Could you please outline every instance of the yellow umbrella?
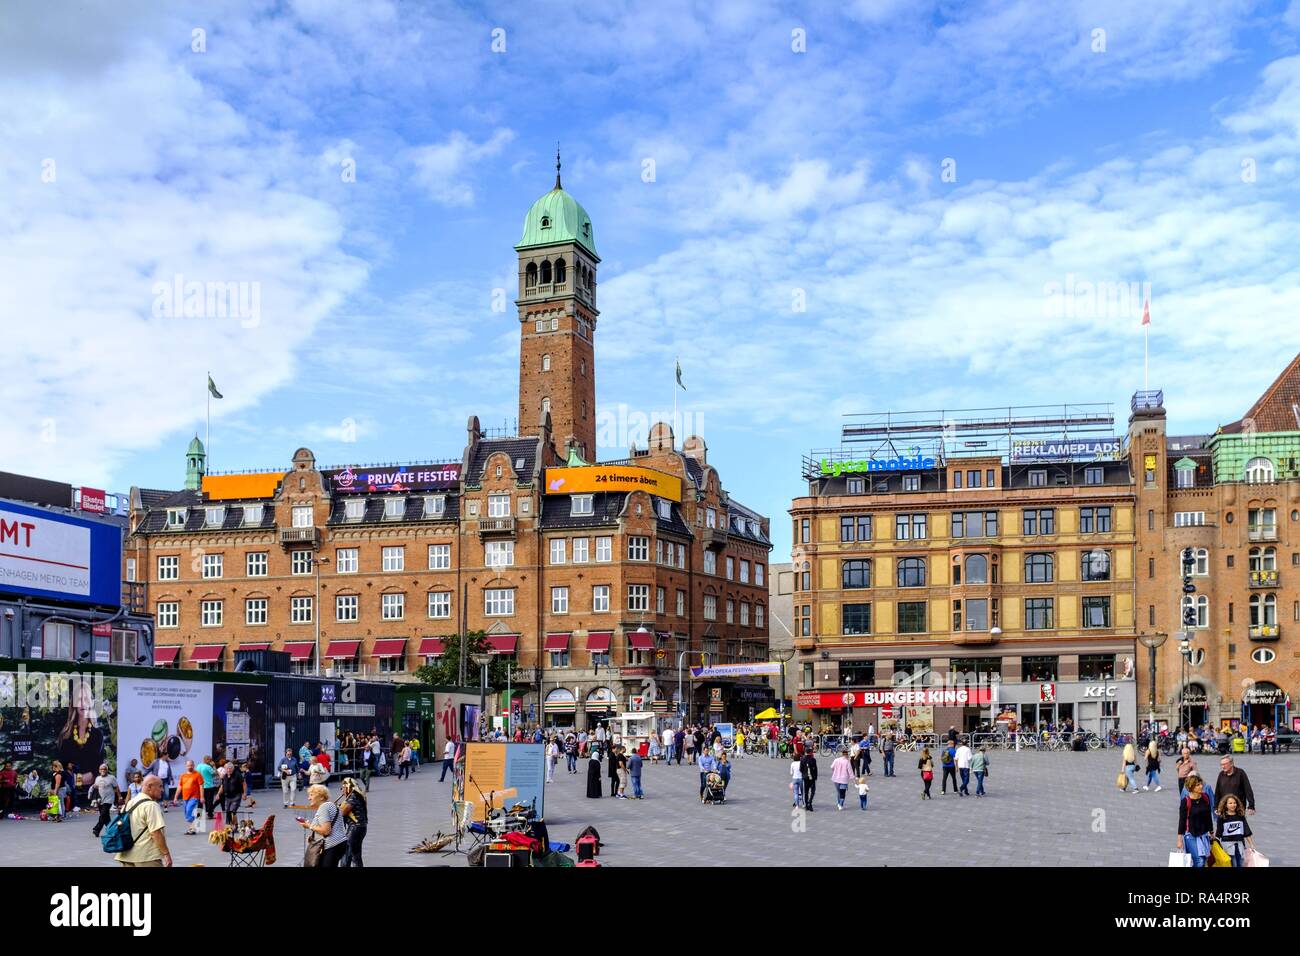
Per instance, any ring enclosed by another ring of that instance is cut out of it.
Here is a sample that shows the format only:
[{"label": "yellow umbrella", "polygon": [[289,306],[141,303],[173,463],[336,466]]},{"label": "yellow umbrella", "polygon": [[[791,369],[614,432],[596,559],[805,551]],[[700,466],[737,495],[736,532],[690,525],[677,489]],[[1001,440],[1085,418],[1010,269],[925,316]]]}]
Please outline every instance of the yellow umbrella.
[{"label": "yellow umbrella", "polygon": [[755,715],[754,720],[770,720],[779,719],[784,715],[780,714],[773,708],[770,707],[765,710]]}]

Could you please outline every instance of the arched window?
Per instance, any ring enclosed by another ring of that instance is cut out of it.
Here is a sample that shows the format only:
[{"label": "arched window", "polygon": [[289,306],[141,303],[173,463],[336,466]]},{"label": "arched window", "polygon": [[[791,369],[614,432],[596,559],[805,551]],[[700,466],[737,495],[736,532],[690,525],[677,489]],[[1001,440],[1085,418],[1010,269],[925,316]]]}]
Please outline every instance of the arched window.
[{"label": "arched window", "polygon": [[541,371],[546,372],[551,371],[551,358],[549,354],[545,354],[542,356],[541,367]]},{"label": "arched window", "polygon": [[1250,548],[1249,557],[1249,569],[1252,572],[1273,571],[1277,570],[1276,557],[1276,549],[1272,547],[1258,548],[1260,547]]},{"label": "arched window", "polygon": [[1054,564],[1053,555],[1049,553],[1031,553],[1026,556],[1025,563],[1025,583],[1051,583],[1054,579]]},{"label": "arched window", "polygon": [[541,406],[541,411],[543,415],[549,414],[551,410],[551,405],[549,397],[542,399]]},{"label": "arched window", "polygon": [[1182,599],[1182,606],[1183,616],[1186,617],[1186,612],[1190,609],[1194,611],[1194,622],[1190,625],[1195,628],[1208,628],[1208,597],[1204,595],[1195,596],[1187,595]]},{"label": "arched window", "polygon": [[965,576],[967,584],[983,584],[988,583],[988,561],[984,555],[976,554],[967,557],[965,561]]},{"label": "arched window", "polygon": [[1195,560],[1193,573],[1198,576],[1208,576],[1209,572],[1209,556],[1208,549],[1204,548],[1199,548],[1194,550],[1194,556]]},{"label": "arched window", "polygon": [[540,267],[540,280],[541,284],[546,285],[551,284],[552,280],[552,267],[549,260],[543,260]]},{"label": "arched window", "polygon": [[528,263],[525,272],[525,284],[528,289],[537,285],[538,272],[536,263]]},{"label": "arched window", "polygon": [[562,284],[566,282],[567,274],[567,268],[564,258],[558,258],[555,263],[555,284]]},{"label": "arched window", "polygon": [[586,286],[588,290],[592,290],[594,287],[594,270],[588,268],[586,271]]},{"label": "arched window", "polygon": [[1276,594],[1263,595],[1256,594],[1250,597],[1250,623],[1252,627],[1265,626],[1275,626],[1277,621]]},{"label": "arched window", "polygon": [[1245,480],[1250,483],[1271,483],[1274,479],[1274,466],[1270,459],[1263,457],[1256,457],[1247,462],[1245,473]]},{"label": "arched window", "polygon": [[904,558],[899,561],[897,571],[897,586],[901,588],[914,587],[924,587],[926,583],[926,575],[925,560],[921,558]]}]

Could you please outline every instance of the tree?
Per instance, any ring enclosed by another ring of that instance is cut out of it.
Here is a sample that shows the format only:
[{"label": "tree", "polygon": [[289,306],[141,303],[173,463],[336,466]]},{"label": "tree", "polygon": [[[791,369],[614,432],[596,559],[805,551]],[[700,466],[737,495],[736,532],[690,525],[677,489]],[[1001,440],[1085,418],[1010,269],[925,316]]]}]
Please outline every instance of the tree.
[{"label": "tree", "polygon": [[[423,665],[416,669],[415,676],[422,683],[437,685],[458,685],[462,635],[454,634],[439,638],[443,641],[443,653],[430,664]],[[466,682],[471,688],[479,684],[479,666],[472,661],[474,654],[488,651],[489,647],[484,631],[473,631],[464,636],[466,647]],[[504,689],[507,684],[507,661],[502,655],[494,655],[488,669],[488,689]]]}]

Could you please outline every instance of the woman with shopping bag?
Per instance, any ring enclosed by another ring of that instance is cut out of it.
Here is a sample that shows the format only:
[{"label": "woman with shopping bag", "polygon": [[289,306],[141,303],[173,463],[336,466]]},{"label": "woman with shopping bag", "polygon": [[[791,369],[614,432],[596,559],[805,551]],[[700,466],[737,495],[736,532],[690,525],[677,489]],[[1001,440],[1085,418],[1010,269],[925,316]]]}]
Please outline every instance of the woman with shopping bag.
[{"label": "woman with shopping bag", "polygon": [[1178,832],[1178,849],[1191,857],[1190,867],[1206,867],[1211,857],[1211,839],[1215,828],[1213,806],[1205,792],[1203,781],[1196,775],[1187,777],[1187,796],[1180,802]]},{"label": "woman with shopping bag", "polygon": [[1226,865],[1233,867],[1243,867],[1247,865],[1246,858],[1248,853],[1256,852],[1250,827],[1243,807],[1239,798],[1233,794],[1228,794],[1221,799],[1217,811],[1217,821],[1215,831],[1216,841],[1221,847],[1229,861]]}]

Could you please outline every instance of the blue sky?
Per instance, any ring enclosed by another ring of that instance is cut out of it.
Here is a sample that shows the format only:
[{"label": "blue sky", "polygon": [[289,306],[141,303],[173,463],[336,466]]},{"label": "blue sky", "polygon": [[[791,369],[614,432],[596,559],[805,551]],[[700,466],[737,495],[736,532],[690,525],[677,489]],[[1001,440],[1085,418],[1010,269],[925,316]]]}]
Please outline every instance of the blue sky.
[{"label": "blue sky", "polygon": [[[212,404],[214,468],[284,467],[303,444],[324,464],[457,458],[470,413],[495,426],[516,416],[518,328],[511,301],[515,244],[526,208],[552,184],[555,141],[563,143],[565,185],[591,213],[601,257],[596,399],[604,417],[671,411],[673,359],[680,356],[688,391],[680,395],[733,496],[773,517],[778,561],[790,548],[785,508],[801,489],[799,455],[835,443],[844,412],[1112,401],[1121,420],[1142,375],[1141,304],[1053,311],[1053,283],[1151,283],[1152,384],[1165,388],[1173,431],[1195,431],[1237,418],[1300,347],[1296,176],[1300,145],[1300,7],[1283,2],[944,2],[907,0],[807,3],[400,4],[305,0],[276,3],[9,5],[0,29],[0,304],[9,372],[0,378],[0,468],[108,488],[178,486],[188,437],[202,430],[207,369],[227,397]],[[255,317],[188,316],[159,290],[175,278],[258,290]],[[629,437],[611,429],[602,457],[622,457]]]}]

